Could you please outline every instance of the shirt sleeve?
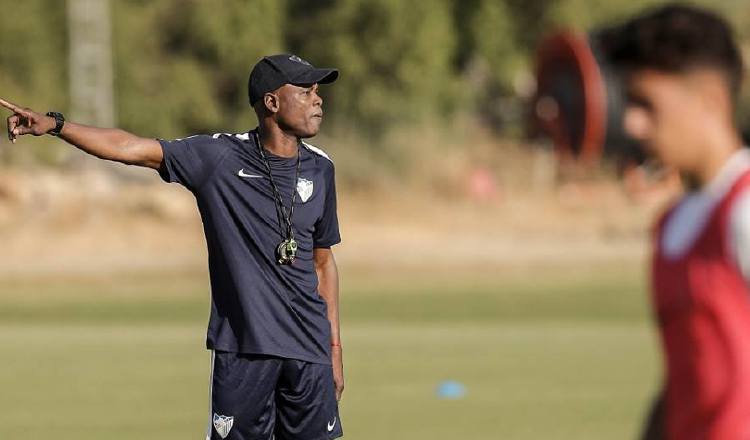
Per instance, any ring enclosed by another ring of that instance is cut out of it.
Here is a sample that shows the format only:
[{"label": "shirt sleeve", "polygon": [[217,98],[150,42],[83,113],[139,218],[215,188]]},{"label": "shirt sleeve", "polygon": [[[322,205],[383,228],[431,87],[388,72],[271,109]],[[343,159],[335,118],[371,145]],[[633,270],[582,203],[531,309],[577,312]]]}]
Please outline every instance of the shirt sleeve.
[{"label": "shirt sleeve", "polygon": [[198,135],[182,139],[170,140],[159,140],[163,151],[163,160],[158,172],[163,181],[178,183],[194,192],[200,188],[205,181],[209,177],[223,157],[224,151],[221,146],[212,136]]},{"label": "shirt sleeve", "polygon": [[730,240],[729,247],[742,274],[748,286],[750,286],[750,190],[744,190],[737,199],[730,213],[729,238]]},{"label": "shirt sleeve", "polygon": [[315,248],[328,248],[341,242],[337,213],[337,202],[335,180],[335,172],[332,162],[325,174],[325,187],[326,193],[323,213],[316,223],[313,238],[313,244]]}]

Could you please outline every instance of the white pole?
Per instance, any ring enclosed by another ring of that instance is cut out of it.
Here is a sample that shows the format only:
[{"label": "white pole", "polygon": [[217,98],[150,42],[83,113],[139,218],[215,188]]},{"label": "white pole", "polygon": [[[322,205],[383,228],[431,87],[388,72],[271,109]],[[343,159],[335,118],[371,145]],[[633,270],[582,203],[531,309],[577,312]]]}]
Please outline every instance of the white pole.
[{"label": "white pole", "polygon": [[110,7],[110,0],[68,0],[69,63],[69,69],[71,104],[71,119],[79,122],[106,127],[113,127],[116,122],[114,106]]}]

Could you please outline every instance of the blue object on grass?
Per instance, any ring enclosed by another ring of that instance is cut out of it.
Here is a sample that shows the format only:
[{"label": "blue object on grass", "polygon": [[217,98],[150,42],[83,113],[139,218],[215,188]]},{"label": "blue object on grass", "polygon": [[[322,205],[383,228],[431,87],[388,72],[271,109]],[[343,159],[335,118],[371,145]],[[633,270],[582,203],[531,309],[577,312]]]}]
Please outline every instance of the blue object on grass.
[{"label": "blue object on grass", "polygon": [[459,399],[463,398],[466,394],[466,387],[462,384],[458,382],[452,380],[448,380],[440,383],[437,388],[436,393],[439,399]]}]

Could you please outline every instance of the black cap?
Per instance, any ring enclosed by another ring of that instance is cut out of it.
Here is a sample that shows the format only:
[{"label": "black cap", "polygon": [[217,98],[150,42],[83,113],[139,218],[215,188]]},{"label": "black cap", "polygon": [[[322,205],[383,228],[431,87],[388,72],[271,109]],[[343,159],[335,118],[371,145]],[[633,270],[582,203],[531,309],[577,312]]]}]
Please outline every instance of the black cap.
[{"label": "black cap", "polygon": [[319,83],[325,84],[334,82],[338,76],[338,70],[329,68],[315,68],[308,62],[295,55],[287,54],[280,54],[264,57],[256,64],[251,72],[248,83],[249,104],[253,105],[263,97],[265,93],[273,91],[286,84],[298,85]]}]

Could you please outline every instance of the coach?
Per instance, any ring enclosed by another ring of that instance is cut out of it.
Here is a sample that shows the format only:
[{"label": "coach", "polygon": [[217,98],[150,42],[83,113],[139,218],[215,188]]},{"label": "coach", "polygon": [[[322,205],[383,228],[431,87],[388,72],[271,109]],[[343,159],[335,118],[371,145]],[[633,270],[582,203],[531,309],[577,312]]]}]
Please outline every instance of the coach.
[{"label": "coach", "polygon": [[343,365],[339,330],[338,273],[331,247],[340,242],[337,214],[333,163],[325,153],[302,140],[318,134],[324,113],[317,86],[337,80],[337,69],[319,69],[293,54],[266,56],[253,67],[248,83],[249,99],[260,125],[246,133],[201,135],[170,141],[148,139],[117,129],[91,127],[66,121],[63,115],[54,111],[43,115],[0,99],[0,104],[14,113],[8,119],[8,135],[11,142],[21,135],[53,135],[99,158],[156,169],[164,181],[180,183],[194,194],[204,227],[208,251],[211,292],[211,309],[206,346],[212,351],[211,402],[207,439],[275,439],[320,440],[343,436],[337,403],[344,388]]}]

